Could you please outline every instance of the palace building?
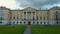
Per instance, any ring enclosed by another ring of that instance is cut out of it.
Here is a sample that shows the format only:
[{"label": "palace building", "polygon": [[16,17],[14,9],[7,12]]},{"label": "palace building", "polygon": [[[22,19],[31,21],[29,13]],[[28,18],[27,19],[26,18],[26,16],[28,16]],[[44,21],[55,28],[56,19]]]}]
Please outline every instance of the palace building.
[{"label": "palace building", "polygon": [[58,6],[54,7],[50,8],[52,9],[46,10],[39,10],[29,7],[26,8],[21,10],[12,10],[8,8],[4,7],[0,7],[0,25],[4,25],[8,24],[15,25],[24,25],[24,24],[28,25],[26,24],[31,25],[60,25],[60,7],[56,7]]}]

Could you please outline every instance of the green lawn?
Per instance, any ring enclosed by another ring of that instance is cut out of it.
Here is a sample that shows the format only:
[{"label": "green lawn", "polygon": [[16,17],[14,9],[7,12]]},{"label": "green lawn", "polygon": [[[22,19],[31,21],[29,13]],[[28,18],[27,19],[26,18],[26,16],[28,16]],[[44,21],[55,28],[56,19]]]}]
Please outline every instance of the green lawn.
[{"label": "green lawn", "polygon": [[0,34],[23,34],[24,30],[25,30],[26,26],[0,26]]},{"label": "green lawn", "polygon": [[32,34],[60,34],[60,26],[31,26],[31,28]]}]

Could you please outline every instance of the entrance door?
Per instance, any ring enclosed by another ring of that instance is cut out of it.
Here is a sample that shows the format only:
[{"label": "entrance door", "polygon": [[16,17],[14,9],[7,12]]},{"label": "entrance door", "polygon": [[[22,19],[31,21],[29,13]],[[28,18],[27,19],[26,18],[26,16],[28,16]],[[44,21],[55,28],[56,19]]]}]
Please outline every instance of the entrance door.
[{"label": "entrance door", "polygon": [[30,25],[30,23],[32,22],[28,21],[28,25]]}]

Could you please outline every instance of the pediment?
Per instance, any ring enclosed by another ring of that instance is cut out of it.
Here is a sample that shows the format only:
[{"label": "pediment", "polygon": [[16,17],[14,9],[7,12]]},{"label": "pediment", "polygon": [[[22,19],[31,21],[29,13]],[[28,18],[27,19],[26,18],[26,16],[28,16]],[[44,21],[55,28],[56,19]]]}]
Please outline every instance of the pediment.
[{"label": "pediment", "polygon": [[28,11],[32,11],[36,10],[36,9],[29,7],[26,8],[22,10]]}]

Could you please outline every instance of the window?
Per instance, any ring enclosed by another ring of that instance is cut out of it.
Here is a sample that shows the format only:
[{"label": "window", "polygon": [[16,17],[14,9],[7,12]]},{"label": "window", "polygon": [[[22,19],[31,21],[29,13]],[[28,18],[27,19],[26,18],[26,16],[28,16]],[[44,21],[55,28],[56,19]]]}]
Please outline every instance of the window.
[{"label": "window", "polygon": [[18,17],[17,15],[17,19],[18,21]]},{"label": "window", "polygon": [[15,20],[15,17],[12,18]]},{"label": "window", "polygon": [[38,16],[37,19],[38,21]]},{"label": "window", "polygon": [[39,23],[42,24],[42,22]]},{"label": "window", "polygon": [[44,19],[45,21],[45,17],[44,15]]},{"label": "window", "polygon": [[9,13],[12,14],[12,12]]},{"label": "window", "polygon": [[58,21],[55,23],[58,24]]},{"label": "window", "polygon": [[0,20],[4,20],[3,17],[0,17]]},{"label": "window", "polygon": [[34,16],[33,19],[34,20],[35,20]]},{"label": "window", "polygon": [[22,23],[21,21],[20,24]]},{"label": "window", "polygon": [[35,12],[32,13],[35,14]]},{"label": "window", "polygon": [[23,13],[26,14],[26,12]]},{"label": "window", "polygon": [[49,22],[46,23],[49,24]]},{"label": "window", "polygon": [[26,23],[25,21],[24,24]]},{"label": "window", "polygon": [[42,20],[42,16],[41,15],[40,20]]},{"label": "window", "polygon": [[44,24],[46,23],[45,21]]},{"label": "window", "polygon": [[56,20],[58,20],[58,12],[56,10]]},{"label": "window", "polygon": [[31,12],[26,12],[29,14],[31,14]]},{"label": "window", "polygon": [[58,14],[57,10],[56,13],[57,14]]},{"label": "window", "polygon": [[18,25],[18,20],[17,23]]},{"label": "window", "polygon": [[34,21],[33,24],[35,23]]}]

